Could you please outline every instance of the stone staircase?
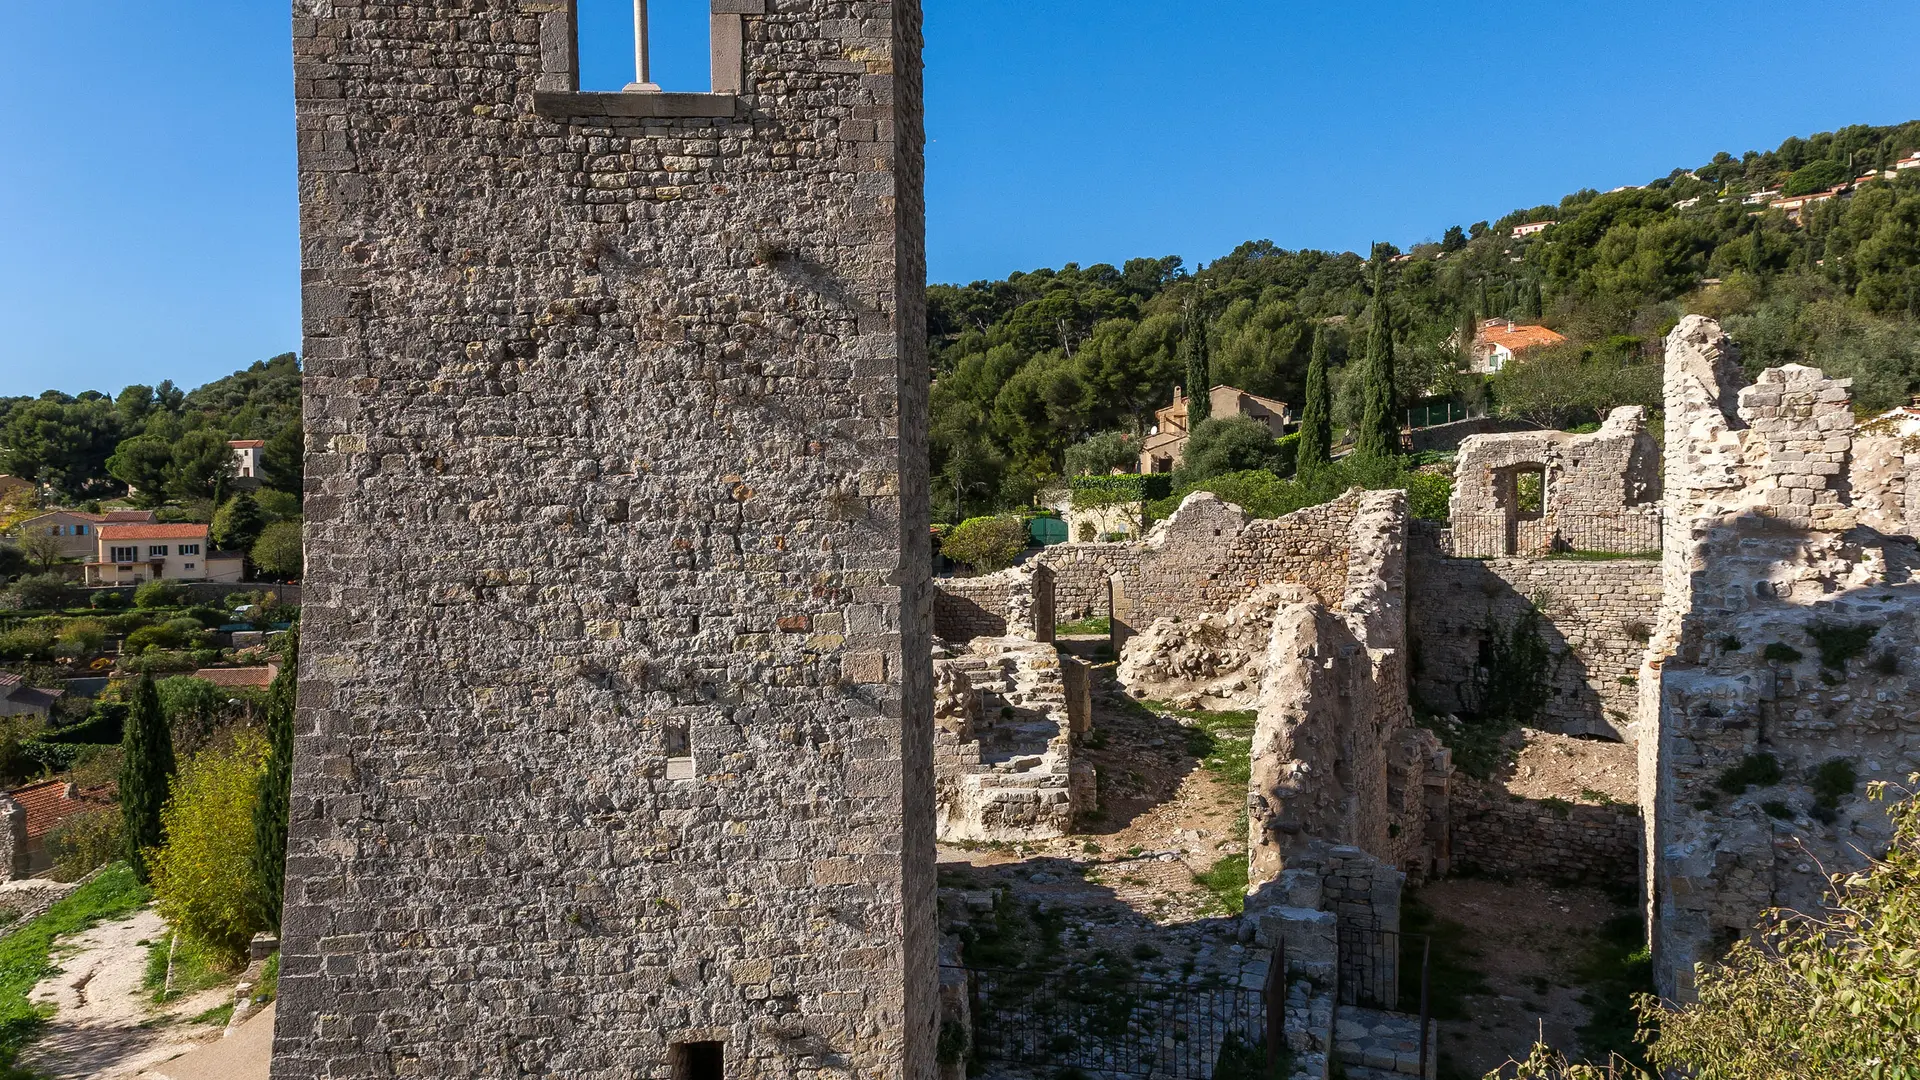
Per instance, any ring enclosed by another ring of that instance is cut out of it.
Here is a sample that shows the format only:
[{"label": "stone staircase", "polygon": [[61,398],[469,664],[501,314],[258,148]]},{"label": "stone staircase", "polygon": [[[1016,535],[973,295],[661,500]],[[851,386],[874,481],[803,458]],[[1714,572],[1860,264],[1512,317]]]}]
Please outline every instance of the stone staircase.
[{"label": "stone staircase", "polygon": [[[1396,1078],[1420,1076],[1420,1056],[1419,1017],[1349,1006],[1341,1006],[1334,1020],[1334,1058],[1342,1064],[1348,1080],[1392,1080]],[[1429,1022],[1427,1037],[1428,1049],[1425,1080],[1434,1080],[1437,1074],[1437,1026]]]}]

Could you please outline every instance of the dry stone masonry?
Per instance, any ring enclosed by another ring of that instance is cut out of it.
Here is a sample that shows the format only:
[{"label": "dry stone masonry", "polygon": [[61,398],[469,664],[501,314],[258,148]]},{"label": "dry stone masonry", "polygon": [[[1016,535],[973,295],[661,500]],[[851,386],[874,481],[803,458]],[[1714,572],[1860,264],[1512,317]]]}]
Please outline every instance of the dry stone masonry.
[{"label": "dry stone masonry", "polygon": [[1454,558],[1446,555],[1446,537],[1416,522],[1410,554],[1409,620],[1415,655],[1414,692],[1423,706],[1440,713],[1474,712],[1479,706],[1475,679],[1490,632],[1506,632],[1528,612],[1537,612],[1538,626],[1553,657],[1550,674],[1553,693],[1537,726],[1562,733],[1635,741],[1640,667],[1658,615],[1661,593],[1661,565],[1657,559],[1583,560],[1543,558]]},{"label": "dry stone masonry", "polygon": [[1581,435],[1552,431],[1475,435],[1460,443],[1450,513],[1453,554],[1469,557],[1533,555],[1559,550],[1614,552],[1652,552],[1660,549],[1660,469],[1658,446],[1647,432],[1644,407],[1616,408],[1597,432]]},{"label": "dry stone masonry", "polygon": [[1092,704],[1088,665],[1058,651],[1052,644],[1017,638],[976,638],[966,646],[935,649],[935,770],[938,835],[941,842],[1046,840],[1073,833],[1078,816],[1093,807],[1096,780],[1090,763],[1075,759],[1075,738],[1090,730]]},{"label": "dry stone masonry", "polygon": [[[298,0],[295,15],[305,325],[309,576],[275,1075],[284,1080],[408,1076],[593,1078],[931,1076],[936,1008],[920,44],[917,0],[713,0],[717,94],[579,94],[572,0],[482,0],[404,5]],[[425,528],[433,543],[395,543]]]},{"label": "dry stone masonry", "polygon": [[1712,321],[1690,316],[1668,338],[1665,593],[1659,624],[1641,682],[1642,739],[1642,800],[1649,810],[1648,860],[1656,978],[1663,994],[1688,995],[1695,963],[1714,959],[1728,940],[1747,932],[1768,907],[1817,908],[1827,873],[1851,872],[1885,849],[1890,833],[1884,812],[1862,798],[1862,784],[1920,771],[1920,688],[1912,661],[1920,642],[1920,590],[1912,582],[1920,557],[1905,521],[1907,470],[1871,432],[1862,439],[1852,417],[1848,383],[1796,365],[1768,371],[1744,388],[1735,347]]}]

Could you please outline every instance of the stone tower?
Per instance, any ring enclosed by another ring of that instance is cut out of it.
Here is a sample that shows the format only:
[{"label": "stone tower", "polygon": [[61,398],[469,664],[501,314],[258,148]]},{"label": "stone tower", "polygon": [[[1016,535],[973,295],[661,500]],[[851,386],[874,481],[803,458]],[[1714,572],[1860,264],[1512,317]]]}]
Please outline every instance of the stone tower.
[{"label": "stone tower", "polygon": [[711,0],[715,93],[579,93],[574,0],[297,0],[295,30],[306,335],[308,580],[275,1077],[915,1078],[932,1075],[935,1011],[920,49],[918,0]]}]

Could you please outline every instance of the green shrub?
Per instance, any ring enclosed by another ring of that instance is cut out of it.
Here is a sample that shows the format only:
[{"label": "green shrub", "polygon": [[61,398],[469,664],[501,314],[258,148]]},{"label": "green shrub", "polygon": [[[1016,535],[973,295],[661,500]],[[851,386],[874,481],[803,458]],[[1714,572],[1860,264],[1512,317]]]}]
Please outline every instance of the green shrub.
[{"label": "green shrub", "polygon": [[1784,774],[1774,755],[1764,753],[1747,756],[1738,764],[1723,772],[1716,782],[1716,787],[1730,795],[1739,795],[1754,787],[1768,787],[1780,782]]},{"label": "green shrub", "polygon": [[53,876],[60,881],[76,881],[98,868],[120,857],[125,847],[121,813],[118,806],[110,806],[78,813],[65,819],[48,833],[46,844],[53,861]]},{"label": "green shrub", "polygon": [[123,658],[121,666],[126,672],[134,674],[161,675],[191,673],[200,666],[190,654],[178,651],[157,650],[135,657]]},{"label": "green shrub", "polygon": [[1017,515],[1002,515],[969,519],[948,532],[941,543],[941,553],[951,559],[983,572],[992,572],[1011,566],[1028,544],[1028,528]]},{"label": "green shrub", "polygon": [[1820,653],[1822,667],[1835,672],[1844,672],[1848,661],[1866,653],[1870,642],[1879,629],[1875,626],[1855,626],[1817,621],[1805,631]]},{"label": "green shrub", "polygon": [[151,649],[171,650],[180,648],[185,642],[178,628],[169,623],[142,627],[127,634],[122,644],[123,654],[140,655]]},{"label": "green shrub", "polygon": [[10,588],[13,604],[19,608],[48,610],[65,607],[73,602],[76,590],[70,581],[63,577],[53,574],[39,574],[21,578],[13,583]]},{"label": "green shrub", "polygon": [[236,963],[244,958],[251,936],[262,928],[257,915],[261,905],[251,867],[254,804],[258,796],[258,780],[266,762],[267,744],[256,735],[248,735],[229,750],[202,752],[180,771],[162,815],[166,842],[149,858],[156,903],[161,914],[187,940],[203,946],[222,959]]},{"label": "green shrub", "polygon": [[1853,794],[1858,783],[1857,769],[1850,759],[1840,758],[1823,763],[1815,770],[1810,780],[1810,786],[1815,797],[1815,805],[1828,811],[1837,810],[1841,799]]},{"label": "green shrub", "polygon": [[0,660],[20,662],[47,661],[52,659],[56,641],[54,633],[47,627],[35,624],[27,624],[0,633]]},{"label": "green shrub", "polygon": [[175,607],[184,603],[188,591],[178,583],[161,580],[153,580],[142,584],[135,590],[134,603],[136,607],[144,609]]},{"label": "green shrub", "polygon": [[123,593],[107,590],[93,592],[88,602],[92,608],[102,611],[118,611],[124,609],[131,605],[131,600]]},{"label": "green shrub", "polygon": [[1072,493],[1074,506],[1081,509],[1164,498],[1171,494],[1173,477],[1169,474],[1121,474],[1117,475],[1082,475],[1072,477],[1068,483]]},{"label": "green shrub", "polygon": [[107,634],[106,624],[99,619],[75,619],[64,624],[57,636],[57,643],[62,654],[82,657],[96,655],[103,648]]}]

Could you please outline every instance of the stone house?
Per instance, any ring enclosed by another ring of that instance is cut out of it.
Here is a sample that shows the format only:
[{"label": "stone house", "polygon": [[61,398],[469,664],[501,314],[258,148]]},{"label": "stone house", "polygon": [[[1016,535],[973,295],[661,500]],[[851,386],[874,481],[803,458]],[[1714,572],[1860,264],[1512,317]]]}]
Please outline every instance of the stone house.
[{"label": "stone house", "polygon": [[[1181,463],[1191,427],[1188,400],[1181,388],[1176,387],[1171,405],[1156,410],[1154,427],[1143,442],[1139,471],[1143,473],[1164,473],[1173,471]],[[1284,434],[1291,419],[1288,404],[1228,386],[1214,386],[1209,393],[1212,419],[1248,417],[1265,423],[1277,439]]]},{"label": "stone house", "polygon": [[257,487],[261,482],[264,475],[264,440],[233,440],[228,443],[234,454],[236,486],[244,488]]},{"label": "stone house", "polygon": [[21,676],[0,671],[0,716],[32,716],[45,720],[56,702],[64,695],[64,691],[39,689],[26,684]]},{"label": "stone house", "polygon": [[101,525],[96,531],[96,558],[84,566],[87,586],[136,585],[152,580],[237,582],[244,579],[244,554],[213,551],[208,524]]},{"label": "stone house", "polygon": [[75,815],[112,806],[115,797],[112,788],[82,790],[70,781],[51,780],[11,790],[0,795],[0,880],[16,880],[42,873],[52,868],[54,855],[48,846],[49,835],[60,824]]},{"label": "stone house", "polygon": [[61,558],[70,559],[89,559],[97,554],[99,528],[108,524],[152,524],[157,518],[151,510],[117,510],[99,514],[70,510],[56,510],[24,520],[17,526],[16,534],[22,538],[37,534],[51,535],[59,542]]},{"label": "stone house", "polygon": [[1473,343],[1470,372],[1491,375],[1502,370],[1521,354],[1529,350],[1566,342],[1565,336],[1543,326],[1515,324],[1511,319],[1492,319],[1481,322]]}]

